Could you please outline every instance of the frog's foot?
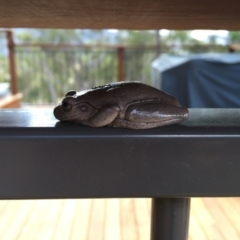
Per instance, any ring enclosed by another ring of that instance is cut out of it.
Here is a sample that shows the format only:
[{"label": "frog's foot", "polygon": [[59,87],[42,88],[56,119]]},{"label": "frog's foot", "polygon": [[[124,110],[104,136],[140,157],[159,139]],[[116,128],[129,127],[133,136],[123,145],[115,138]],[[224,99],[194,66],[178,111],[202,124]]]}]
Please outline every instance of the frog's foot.
[{"label": "frog's foot", "polygon": [[188,118],[188,109],[179,106],[168,104],[162,103],[158,101],[152,101],[154,102],[137,103],[130,105],[126,110],[124,119],[116,118],[111,126],[115,127],[119,127],[135,129],[145,129],[163,126],[179,123]]}]

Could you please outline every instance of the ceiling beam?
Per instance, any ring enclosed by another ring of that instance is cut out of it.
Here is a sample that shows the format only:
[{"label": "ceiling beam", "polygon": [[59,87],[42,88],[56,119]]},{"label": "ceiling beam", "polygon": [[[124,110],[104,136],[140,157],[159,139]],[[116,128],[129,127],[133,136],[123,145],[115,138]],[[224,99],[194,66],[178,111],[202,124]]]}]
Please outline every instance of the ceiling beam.
[{"label": "ceiling beam", "polygon": [[236,0],[166,0],[80,0],[41,0],[43,1],[35,0],[1,0],[0,15],[0,27],[11,28],[23,27],[36,28],[82,28],[101,29],[105,28],[128,29],[219,29],[240,30],[240,1]]}]

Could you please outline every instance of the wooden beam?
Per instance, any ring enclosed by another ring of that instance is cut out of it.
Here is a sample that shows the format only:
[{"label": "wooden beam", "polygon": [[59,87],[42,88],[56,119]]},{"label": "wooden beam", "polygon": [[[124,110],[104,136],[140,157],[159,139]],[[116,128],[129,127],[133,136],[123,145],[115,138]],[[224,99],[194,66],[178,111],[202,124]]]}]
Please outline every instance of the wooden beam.
[{"label": "wooden beam", "polygon": [[21,107],[21,103],[22,95],[21,93],[16,93],[18,94],[10,95],[0,99],[0,109],[3,108],[19,108]]},{"label": "wooden beam", "polygon": [[6,32],[8,45],[9,57],[9,67],[11,80],[10,78],[11,86],[11,88],[12,94],[16,94],[18,93],[17,78],[16,68],[15,57],[15,44],[14,44],[12,31],[8,31]]},{"label": "wooden beam", "polygon": [[236,0],[181,0],[131,0],[101,0],[80,0],[54,0],[50,1],[46,0],[39,1],[35,0],[31,1],[25,0],[1,0],[0,17],[0,27],[15,28],[20,27],[43,28],[88,28],[97,29],[106,28],[129,29],[160,29],[164,28],[171,29],[223,29],[240,30],[240,1]]}]

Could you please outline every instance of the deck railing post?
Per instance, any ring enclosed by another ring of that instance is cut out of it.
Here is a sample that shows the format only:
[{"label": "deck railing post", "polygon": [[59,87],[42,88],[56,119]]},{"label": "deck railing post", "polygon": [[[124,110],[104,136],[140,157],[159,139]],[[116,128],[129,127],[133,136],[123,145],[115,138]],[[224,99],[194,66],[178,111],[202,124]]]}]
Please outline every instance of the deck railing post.
[{"label": "deck railing post", "polygon": [[153,198],[152,201],[151,237],[151,240],[187,240],[188,238],[189,215],[190,211],[190,198]]},{"label": "deck railing post", "polygon": [[118,67],[117,71],[118,76],[117,74],[117,80],[119,81],[123,81],[125,80],[124,67],[124,47],[118,47],[117,50],[117,55],[118,63],[117,61]]},{"label": "deck railing post", "polygon": [[9,56],[9,69],[11,80],[10,78],[11,84],[11,88],[12,94],[14,94],[18,93],[17,79],[16,72],[15,54],[15,46],[13,38],[13,34],[12,31],[8,30],[6,33],[7,41]]}]

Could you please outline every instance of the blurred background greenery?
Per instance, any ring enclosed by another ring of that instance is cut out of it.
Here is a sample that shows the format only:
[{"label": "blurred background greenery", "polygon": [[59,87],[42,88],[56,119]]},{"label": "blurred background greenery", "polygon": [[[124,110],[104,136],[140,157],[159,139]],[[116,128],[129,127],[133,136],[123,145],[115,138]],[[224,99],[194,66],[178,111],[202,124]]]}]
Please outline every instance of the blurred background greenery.
[{"label": "blurred background greenery", "polygon": [[[240,32],[220,31],[176,31],[162,30],[140,31],[114,30],[88,30],[34,29],[12,29],[14,42],[14,48],[16,67],[16,72],[19,92],[23,93],[23,103],[32,104],[55,104],[59,102],[68,90],[73,89],[78,91],[99,85],[120,80],[131,81],[136,81],[136,80],[150,84],[151,82],[151,63],[155,59],[162,53],[168,53],[176,55],[182,55],[192,53],[219,52],[229,52],[229,44],[240,43]],[[0,82],[10,82],[7,41],[5,33],[3,29],[0,33]]]}]

